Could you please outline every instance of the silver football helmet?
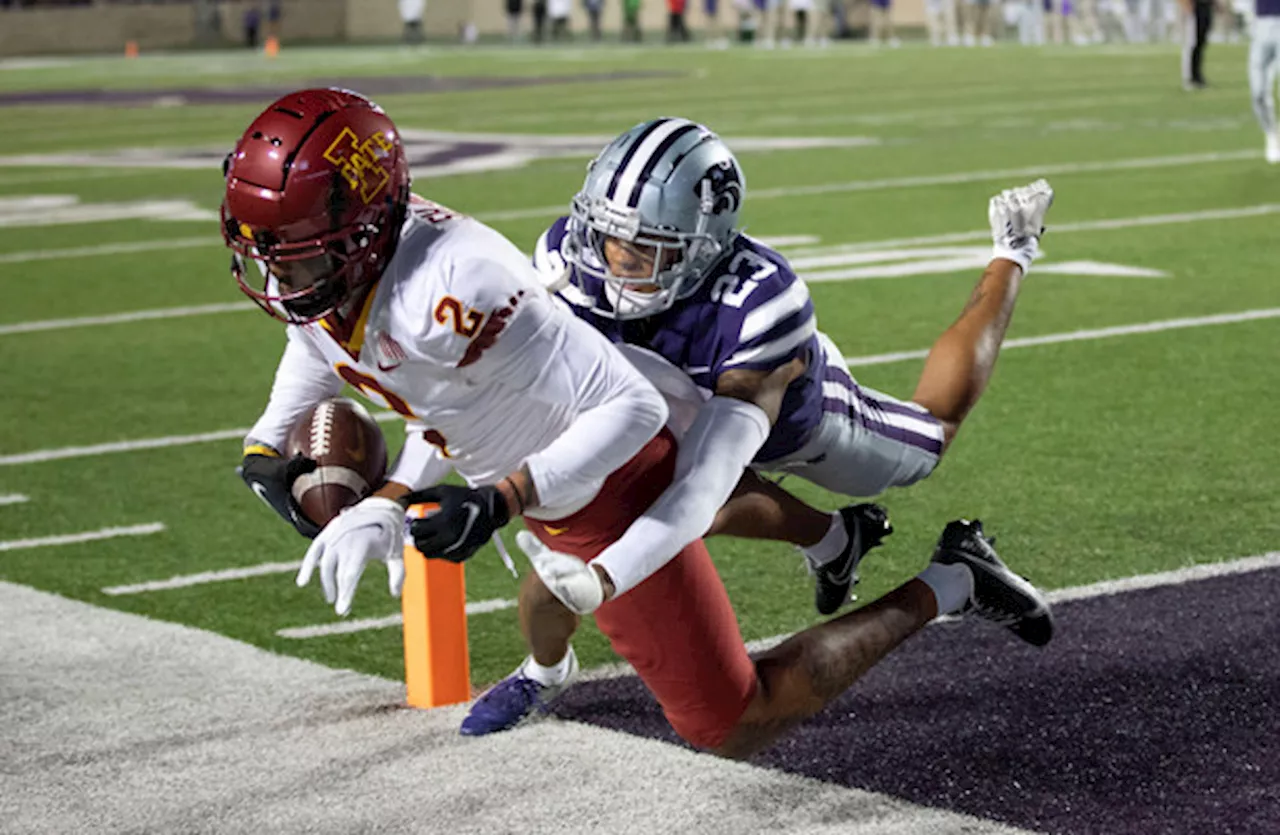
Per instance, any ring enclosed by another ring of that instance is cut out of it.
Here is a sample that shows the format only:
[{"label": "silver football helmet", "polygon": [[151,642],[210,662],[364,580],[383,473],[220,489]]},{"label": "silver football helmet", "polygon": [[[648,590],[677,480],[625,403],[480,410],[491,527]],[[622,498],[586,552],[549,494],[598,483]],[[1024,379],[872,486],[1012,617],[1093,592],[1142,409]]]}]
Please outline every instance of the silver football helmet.
[{"label": "silver football helmet", "polygon": [[[598,299],[593,311],[608,318],[637,319],[660,313],[696,291],[716,262],[727,252],[738,233],[737,222],[745,191],[745,180],[733,153],[716,134],[699,124],[681,118],[661,118],[635,126],[611,142],[590,165],[582,190],[574,197],[562,252],[574,269],[574,280],[586,295]],[[652,274],[644,277],[613,276],[604,255],[604,241],[611,237],[656,250]],[[599,305],[600,286],[589,279],[602,281],[607,307]]]}]

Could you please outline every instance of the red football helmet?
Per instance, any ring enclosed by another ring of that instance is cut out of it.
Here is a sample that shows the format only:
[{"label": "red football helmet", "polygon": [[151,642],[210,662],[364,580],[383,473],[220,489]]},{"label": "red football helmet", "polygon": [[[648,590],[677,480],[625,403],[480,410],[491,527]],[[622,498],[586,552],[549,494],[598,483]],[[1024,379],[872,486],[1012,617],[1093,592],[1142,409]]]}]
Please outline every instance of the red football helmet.
[{"label": "red football helmet", "polygon": [[[338,311],[362,289],[378,279],[394,253],[409,200],[411,176],[398,130],[381,108],[355,92],[337,89],[311,89],[288,94],[271,105],[251,123],[224,164],[226,190],[221,212],[224,240],[234,251],[231,269],[241,289],[273,317],[292,323],[312,322]],[[247,276],[246,264],[250,258],[262,262],[268,269],[260,282]]]}]

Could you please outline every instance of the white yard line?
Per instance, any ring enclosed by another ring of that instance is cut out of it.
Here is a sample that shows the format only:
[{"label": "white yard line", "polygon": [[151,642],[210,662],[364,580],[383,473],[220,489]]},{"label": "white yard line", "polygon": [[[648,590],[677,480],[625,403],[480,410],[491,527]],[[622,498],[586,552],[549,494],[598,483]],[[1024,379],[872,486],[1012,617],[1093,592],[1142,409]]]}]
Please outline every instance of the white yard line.
[{"label": "white yard line", "polygon": [[[1250,310],[1232,313],[1173,319],[1095,329],[1090,329],[1005,340],[1002,350],[1061,343],[1093,340],[1182,329],[1202,327],[1268,319],[1280,318],[1280,308]],[[928,355],[929,349],[844,358],[850,367],[878,365],[923,358]]]},{"label": "white yard line", "polygon": [[[1280,213],[1280,204],[1270,203],[1251,206],[1130,217],[1054,224],[1048,227],[1046,249],[1051,249],[1054,238],[1065,233],[1097,231],[1107,231],[1163,225],[1256,217]],[[991,233],[989,228],[969,231],[827,246],[811,249],[799,249],[788,255],[789,261],[796,270],[838,262],[841,256],[867,251],[907,247],[941,245],[990,239]]]},{"label": "white yard line", "polygon": [[250,301],[132,311],[96,316],[22,322],[0,325],[0,336],[63,329],[77,329],[88,326],[121,324],[147,320],[166,319],[255,310],[258,306]]},{"label": "white yard line", "polygon": [[1094,598],[1154,588],[1180,585],[1212,578],[1248,573],[1256,571],[1280,568],[1280,551],[1274,551],[1224,562],[1191,565],[1175,570],[1135,576],[1049,591],[1046,596],[1052,604]]},{"label": "white yard line", "polygon": [[[249,427],[219,431],[114,442],[87,446],[67,447],[34,451],[0,457],[0,466],[35,463],[72,458],[91,457],[108,454],[136,451],[234,439],[242,439],[251,431]],[[400,418],[396,413],[387,411],[373,412],[373,418],[379,422],[392,422]]]},{"label": "white yard line", "polygon": [[111,255],[191,248],[221,246],[221,242],[217,237],[204,236],[198,237],[128,242],[61,249],[39,250],[0,254],[0,264],[26,263],[35,261],[107,256]]},{"label": "white yard line", "polygon": [[219,582],[283,573],[294,573],[300,568],[300,561],[265,563],[239,568],[203,572],[176,576],[163,580],[143,582],[134,584],[105,587],[100,590],[110,596],[121,596],[156,591],[169,590]]},{"label": "white yard line", "polygon": [[22,494],[4,494],[0,496],[0,505],[7,505],[25,503],[29,501],[29,497]]},{"label": "white yard line", "polygon": [[17,540],[0,541],[0,551],[8,551],[89,542],[125,536],[140,536],[159,533],[165,530],[165,525],[161,523],[150,523],[139,525],[107,528],[79,533]]},{"label": "white yard line", "polygon": [[[306,639],[402,626],[403,618],[401,613],[378,618],[347,620],[309,626],[281,629],[276,632],[277,636],[293,639]],[[514,608],[518,603],[513,599],[492,599],[467,603],[465,608],[467,616]]]}]

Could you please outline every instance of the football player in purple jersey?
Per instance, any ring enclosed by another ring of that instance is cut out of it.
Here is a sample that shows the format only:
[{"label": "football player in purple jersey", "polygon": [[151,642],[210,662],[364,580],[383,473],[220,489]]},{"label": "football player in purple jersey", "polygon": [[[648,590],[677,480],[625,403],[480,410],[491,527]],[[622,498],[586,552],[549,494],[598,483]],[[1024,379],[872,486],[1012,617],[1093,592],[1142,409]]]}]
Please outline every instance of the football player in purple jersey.
[{"label": "football player in purple jersey", "polygon": [[[814,603],[822,614],[832,614],[848,599],[860,559],[890,531],[884,509],[865,503],[824,514],[755,476],[754,472],[792,473],[845,496],[870,496],[929,476],[988,383],[1023,277],[1034,257],[1052,192],[1044,180],[995,196],[988,205],[995,246],[992,259],[958,320],[935,342],[912,400],[902,401],[855,383],[836,345],[818,330],[808,289],[780,254],[739,231],[737,220],[746,189],[742,173],[730,149],[709,129],[683,119],[665,118],[641,124],[614,140],[593,162],[568,216],[555,222],[538,240],[533,259],[545,281],[576,314],[609,336],[670,400],[683,381],[690,415],[676,430],[680,438],[671,485],[612,542],[582,541],[571,518],[518,535],[540,581],[521,589],[521,623],[533,652],[519,668],[478,700],[463,724],[463,733],[484,734],[508,728],[560,693],[571,679],[569,640],[580,616],[655,586],[650,578],[669,577],[672,557],[700,536],[718,534],[787,541],[801,546],[818,579]],[[938,613],[967,612],[992,620],[1039,647],[1052,638],[1052,616],[1041,594],[1002,564],[977,521],[955,520],[944,528],[931,564],[918,577],[859,610],[805,631],[754,661],[754,673],[740,663],[741,650],[710,653],[687,668],[704,626],[662,614],[662,599],[652,599],[649,619],[629,632],[652,639],[641,654],[651,662],[647,680],[668,682],[674,691],[659,699],[674,727],[695,744],[734,757],[756,751],[827,702]],[[743,676],[713,688],[698,671],[730,667]],[[715,628],[728,634],[731,616]]]},{"label": "football player in purple jersey", "polygon": [[595,160],[568,216],[558,220],[539,238],[533,261],[565,302],[614,341],[649,348],[685,372],[707,398],[682,446],[680,477],[637,529],[597,558],[606,569],[660,560],[702,533],[789,541],[801,547],[817,578],[815,607],[827,615],[847,601],[861,555],[888,530],[882,511],[874,505],[856,505],[828,515],[808,507],[781,491],[742,490],[729,501],[745,472],[793,473],[836,493],[872,497],[891,487],[910,485],[930,474],[988,383],[1024,275],[1034,257],[1053,190],[1043,181],[993,197],[989,207],[994,243],[993,257],[959,318],[934,344],[913,397],[903,401],[856,383],[835,344],[817,329],[814,307],[806,286],[780,254],[738,230],[738,216],[745,193],[744,176],[731,150],[711,130],[687,120],[670,118],[643,123],[617,138]]}]

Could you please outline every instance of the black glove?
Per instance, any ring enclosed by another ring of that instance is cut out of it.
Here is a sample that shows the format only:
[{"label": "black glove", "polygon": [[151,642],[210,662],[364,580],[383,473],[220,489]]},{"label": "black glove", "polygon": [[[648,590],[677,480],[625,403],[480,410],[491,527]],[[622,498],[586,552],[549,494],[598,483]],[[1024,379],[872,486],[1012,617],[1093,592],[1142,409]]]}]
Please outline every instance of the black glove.
[{"label": "black glove", "polygon": [[510,514],[506,501],[493,485],[474,488],[442,485],[407,494],[400,501],[407,506],[422,503],[431,503],[439,505],[439,510],[424,518],[414,520],[409,528],[417,548],[426,558],[440,558],[456,563],[461,563],[473,556],[491,537],[496,530],[509,522]]},{"label": "black glove", "polygon": [[290,459],[259,454],[248,454],[236,471],[254,493],[288,522],[304,537],[315,538],[322,529],[304,515],[291,492],[293,482],[299,477],[316,469],[316,461],[299,454]]}]

